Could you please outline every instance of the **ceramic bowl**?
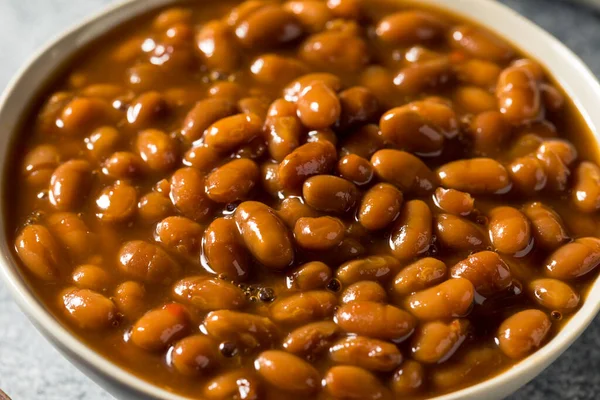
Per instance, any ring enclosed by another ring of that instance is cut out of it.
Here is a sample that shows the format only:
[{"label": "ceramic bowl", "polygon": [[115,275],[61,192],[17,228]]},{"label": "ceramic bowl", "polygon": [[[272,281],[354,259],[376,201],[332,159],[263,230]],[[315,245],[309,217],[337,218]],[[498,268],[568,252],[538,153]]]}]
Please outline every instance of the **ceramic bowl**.
[{"label": "ceramic bowl", "polygon": [[[596,111],[600,100],[600,85],[594,76],[578,57],[552,36],[515,12],[493,0],[415,0],[414,2],[438,7],[478,22],[494,31],[543,64],[573,100],[597,139],[600,143],[600,114]],[[172,3],[176,0],[128,0],[107,8],[64,33],[36,53],[10,83],[0,99],[0,159],[7,160],[12,137],[16,135],[20,119],[35,97],[65,60],[97,38],[118,25],[153,8]],[[5,221],[1,219],[0,242],[0,270],[5,283],[16,301],[42,334],[74,364],[98,384],[119,399],[184,399],[133,375],[110,362],[89,348],[67,330],[50,314],[28,286],[19,272],[7,242]],[[600,306],[600,278],[594,284],[584,304],[560,333],[538,351],[501,374],[475,385],[437,398],[437,400],[474,399],[500,399],[515,391],[540,373],[574,342],[598,313]],[[0,196],[0,210],[6,210],[6,196]],[[4,163],[0,180],[5,178],[7,167]],[[5,191],[4,181],[0,182]]]}]

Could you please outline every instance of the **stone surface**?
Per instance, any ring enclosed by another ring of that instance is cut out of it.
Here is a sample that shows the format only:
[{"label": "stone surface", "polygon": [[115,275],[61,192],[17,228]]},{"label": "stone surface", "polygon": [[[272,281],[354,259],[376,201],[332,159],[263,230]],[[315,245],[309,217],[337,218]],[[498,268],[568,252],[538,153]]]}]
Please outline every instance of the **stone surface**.
[{"label": "stone surface", "polygon": [[[113,399],[109,395],[66,361],[35,329],[10,298],[4,285],[0,282],[0,387],[15,400]],[[0,90],[4,89],[10,78],[35,49],[69,25],[111,1],[103,0],[0,0]],[[566,399],[579,400],[600,398],[600,380],[597,375],[600,370],[600,317],[592,325],[573,346],[540,376],[509,398],[513,400],[533,400]],[[538,23],[552,33],[583,58],[596,75],[600,77],[600,15],[576,4],[571,0],[499,0]]]}]

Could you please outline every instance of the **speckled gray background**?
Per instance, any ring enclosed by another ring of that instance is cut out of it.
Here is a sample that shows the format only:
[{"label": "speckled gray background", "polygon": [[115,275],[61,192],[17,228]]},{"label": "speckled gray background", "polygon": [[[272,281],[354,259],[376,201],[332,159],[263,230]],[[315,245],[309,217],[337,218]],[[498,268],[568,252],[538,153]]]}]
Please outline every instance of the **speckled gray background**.
[{"label": "speckled gray background", "polygon": [[[10,298],[4,286],[0,282],[0,387],[15,400],[113,399],[109,395],[66,361],[34,328]],[[81,18],[109,3],[109,0],[0,0],[0,90],[4,89],[9,79],[29,55],[49,38]],[[595,322],[572,347],[539,377],[512,396],[511,400],[573,399],[578,400],[600,398],[600,318],[596,318]],[[538,23],[552,33],[583,58],[596,75],[600,77],[600,16],[583,7],[576,5],[570,0],[499,0]]]}]

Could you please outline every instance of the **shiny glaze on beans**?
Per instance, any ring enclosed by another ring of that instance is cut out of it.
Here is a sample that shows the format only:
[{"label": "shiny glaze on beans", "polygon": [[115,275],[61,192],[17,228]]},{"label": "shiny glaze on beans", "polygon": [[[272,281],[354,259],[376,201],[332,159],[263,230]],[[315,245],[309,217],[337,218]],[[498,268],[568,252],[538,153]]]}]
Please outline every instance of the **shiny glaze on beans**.
[{"label": "shiny glaze on beans", "polygon": [[33,113],[26,116],[9,165],[7,232],[22,272],[46,307],[78,337],[105,357],[146,380],[192,399],[424,399],[451,392],[495,376],[549,342],[580,308],[600,267],[600,170],[596,145],[574,105],[542,65],[520,53],[490,31],[457,17],[408,2],[368,0],[227,0],[220,2],[187,2],[151,12],[115,30],[73,59],[33,104]]}]

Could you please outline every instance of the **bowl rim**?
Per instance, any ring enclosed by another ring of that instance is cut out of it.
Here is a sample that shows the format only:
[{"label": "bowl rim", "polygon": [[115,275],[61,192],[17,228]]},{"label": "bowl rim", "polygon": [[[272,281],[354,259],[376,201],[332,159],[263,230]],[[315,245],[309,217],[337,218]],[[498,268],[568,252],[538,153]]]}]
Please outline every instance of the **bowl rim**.
[{"label": "bowl rim", "polygon": [[[450,3],[445,0],[411,0],[410,3],[430,5],[450,12],[476,22],[505,38],[515,47],[524,51],[546,67],[572,100],[596,138],[596,144],[600,143],[600,115],[596,116],[591,112],[595,103],[600,102],[600,85],[593,74],[578,56],[550,34],[532,22],[506,6],[493,0],[462,0]],[[86,345],[55,318],[37,298],[17,269],[6,238],[6,221],[2,218],[0,237],[0,274],[13,298],[34,325],[53,344],[109,379],[148,397],[166,399],[182,400],[188,398],[170,392],[152,384],[110,361]],[[36,51],[19,69],[10,81],[0,97],[0,128],[8,112],[16,91],[29,76],[35,74],[40,61],[51,56],[59,46],[68,41],[70,50],[57,50],[62,61],[121,23],[156,8],[177,3],[177,0],[122,0],[99,10],[50,40]],[[590,288],[584,303],[560,332],[542,348],[503,372],[469,387],[435,397],[436,400],[479,399],[483,393],[508,395],[532,379],[553,361],[576,340],[594,318],[600,309],[600,277]],[[0,153],[5,155],[0,179],[3,191],[5,174],[8,167],[8,145],[15,134],[15,124],[9,124],[10,132]],[[38,95],[34,89],[24,96],[31,101]],[[5,197],[0,195],[0,209],[5,210]],[[533,42],[521,43],[516,39],[526,37]],[[91,373],[76,363],[75,365],[87,375]],[[97,28],[86,32],[86,28],[95,23]],[[46,67],[46,78],[52,74]],[[38,89],[48,82],[38,85]]]}]

